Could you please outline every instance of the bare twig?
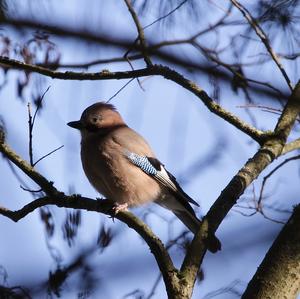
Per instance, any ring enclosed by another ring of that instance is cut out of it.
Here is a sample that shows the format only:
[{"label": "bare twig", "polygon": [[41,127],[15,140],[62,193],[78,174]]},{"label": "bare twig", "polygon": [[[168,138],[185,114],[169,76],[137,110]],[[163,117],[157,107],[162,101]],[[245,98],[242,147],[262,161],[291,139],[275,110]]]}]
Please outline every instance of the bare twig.
[{"label": "bare twig", "polygon": [[295,60],[300,57],[300,52],[295,52],[297,53],[285,54],[278,54],[278,56],[288,60]]},{"label": "bare twig", "polygon": [[32,166],[34,167],[41,161],[45,158],[49,156],[55,152],[59,150],[65,146],[63,145],[59,146],[58,148],[56,148],[43,156],[36,161]]},{"label": "bare twig", "polygon": [[292,161],[300,159],[300,155],[297,155],[286,159],[278,165],[270,172],[265,176],[264,176],[261,187],[260,192],[260,193],[258,201],[258,205],[261,205],[261,202],[263,198],[263,193],[265,186],[266,183],[269,178],[278,170],[283,166],[289,162]]},{"label": "bare twig", "polygon": [[234,280],[234,281],[229,284],[229,285],[219,289],[211,292],[207,294],[202,298],[205,299],[211,299],[217,297],[217,296],[222,294],[229,293],[236,296],[238,298],[240,298],[241,294],[241,293],[236,290],[236,287],[242,282],[239,280]]},{"label": "bare twig", "polygon": [[131,0],[124,0],[131,15],[133,19],[137,29],[138,33],[138,38],[140,42],[142,54],[143,54],[144,60],[146,64],[148,67],[152,65],[152,63],[149,56],[147,52],[147,45],[143,28],[140,23],[138,17],[131,4]]},{"label": "bare twig", "polygon": [[37,106],[32,120],[32,128],[34,125],[37,114],[39,110],[42,106],[42,103],[46,94],[49,90],[51,86],[48,86],[47,88],[42,95],[38,103],[37,102]]},{"label": "bare twig", "polygon": [[238,105],[237,108],[255,108],[262,109],[264,111],[271,111],[278,112],[280,114],[282,113],[282,109],[279,109],[263,105],[251,104],[248,104],[244,105]]},{"label": "bare twig", "polygon": [[[131,68],[132,71],[134,71],[134,69],[133,65],[130,60],[127,56],[127,52],[124,56],[126,60]],[[143,92],[144,91],[145,91],[141,83],[139,78],[137,77],[136,79],[138,83],[138,84]],[[128,82],[128,83],[129,84],[131,81]],[[125,86],[126,88],[127,83]]]},{"label": "bare twig", "polygon": [[270,44],[270,42],[267,36],[263,30],[245,7],[236,0],[230,0],[233,5],[240,11],[254,30],[257,35],[261,40],[265,46],[267,50],[271,56],[274,62],[275,62],[286,81],[291,91],[293,90],[293,86],[285,70],[276,54]]},{"label": "bare twig", "polygon": [[208,59],[214,62],[218,65],[222,66],[228,70],[237,78],[241,80],[241,82],[249,82],[260,85],[264,86],[273,90],[280,96],[283,96],[282,92],[271,84],[267,82],[263,82],[253,79],[246,77],[240,72],[237,70],[237,66],[226,63],[222,61],[218,58],[211,54],[211,50],[208,49],[202,46],[197,42],[193,41],[191,44],[197,49],[201,51]]},{"label": "bare twig", "polygon": [[[31,112],[31,107],[30,103],[27,104],[28,112],[28,119],[29,137],[29,153],[30,165],[34,167],[38,162],[33,162],[33,132],[36,116],[40,108],[45,95],[48,91],[50,87],[50,85],[43,94],[40,100],[37,105],[37,107],[33,116],[33,118]],[[40,158],[39,162],[41,160]],[[47,154],[46,156],[48,156]]]},{"label": "bare twig", "polygon": [[34,163],[33,160],[33,152],[32,141],[33,137],[32,133],[33,129],[33,125],[31,112],[31,108],[30,103],[27,104],[28,112],[28,125],[29,143],[29,156],[30,164],[32,167]]},{"label": "bare twig", "polygon": [[173,9],[166,14],[161,17],[160,17],[154,21],[142,28],[145,29],[146,29],[150,27],[156,23],[159,22],[164,19],[170,16],[171,15],[187,2],[189,0],[184,0],[181,2]]},{"label": "bare twig", "polygon": [[155,292],[161,280],[162,276],[163,275],[159,274],[154,283],[149,294],[146,298],[147,299],[151,299],[155,294]]},{"label": "bare twig", "polygon": [[136,78],[133,78],[131,79],[125,84],[114,94],[105,102],[108,103],[115,97],[125,88]]},{"label": "bare twig", "polygon": [[41,189],[41,188],[37,190],[27,189],[29,188],[24,187],[21,185],[20,184],[20,188],[25,191],[32,193],[39,193],[44,191]]},{"label": "bare twig", "polygon": [[279,224],[285,224],[285,221],[278,220],[271,217],[267,216],[262,208],[258,209],[257,207],[244,207],[239,205],[235,205],[237,206],[235,207],[247,209],[249,210],[253,210],[253,212],[249,213],[248,214],[243,212],[236,209],[233,209],[234,212],[238,213],[243,216],[246,217],[251,217],[257,214],[257,213],[261,214],[264,218],[272,222]]}]

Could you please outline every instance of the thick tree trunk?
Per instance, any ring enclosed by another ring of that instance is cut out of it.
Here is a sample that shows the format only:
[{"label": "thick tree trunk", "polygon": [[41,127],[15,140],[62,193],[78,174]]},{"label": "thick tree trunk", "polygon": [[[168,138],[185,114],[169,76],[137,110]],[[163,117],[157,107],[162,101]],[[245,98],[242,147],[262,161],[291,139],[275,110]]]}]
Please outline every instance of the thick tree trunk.
[{"label": "thick tree trunk", "polygon": [[295,299],[300,290],[300,205],[298,205],[287,223],[283,228],[258,269],[256,273],[250,282],[245,292],[242,297],[242,299]]}]

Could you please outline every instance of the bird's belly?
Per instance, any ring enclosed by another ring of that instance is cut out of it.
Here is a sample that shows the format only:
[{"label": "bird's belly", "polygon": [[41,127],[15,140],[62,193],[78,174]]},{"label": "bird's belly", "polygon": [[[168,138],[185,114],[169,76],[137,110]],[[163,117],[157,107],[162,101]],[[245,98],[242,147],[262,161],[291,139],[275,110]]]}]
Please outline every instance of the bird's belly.
[{"label": "bird's belly", "polygon": [[156,200],[160,195],[161,189],[157,182],[146,174],[136,167],[135,171],[128,171],[126,177],[120,176],[121,177],[116,176],[114,178],[116,189],[116,196],[114,196],[113,200],[119,203],[126,203],[130,206],[136,206],[150,202]]},{"label": "bird's belly", "polygon": [[130,206],[136,206],[156,200],[160,195],[161,189],[158,183],[154,179],[150,177],[137,167],[129,163],[126,159],[122,157],[120,159],[112,158],[106,155],[105,159],[100,159],[96,162],[89,159],[82,158],[83,168],[88,179],[95,189],[106,197],[120,204],[126,203]]}]

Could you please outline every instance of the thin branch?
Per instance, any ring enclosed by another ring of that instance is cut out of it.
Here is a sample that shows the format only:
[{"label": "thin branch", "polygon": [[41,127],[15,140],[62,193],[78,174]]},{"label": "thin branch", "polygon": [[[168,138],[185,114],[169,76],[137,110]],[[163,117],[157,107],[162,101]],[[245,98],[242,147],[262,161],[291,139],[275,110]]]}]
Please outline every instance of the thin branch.
[{"label": "thin branch", "polygon": [[131,15],[133,19],[137,29],[138,33],[138,38],[140,42],[141,49],[144,59],[145,62],[148,67],[152,65],[152,63],[148,54],[147,49],[147,45],[143,28],[140,23],[138,17],[131,4],[131,1],[129,0],[124,0]]},{"label": "thin branch", "polygon": [[248,214],[243,212],[236,209],[233,209],[231,210],[243,216],[247,217],[251,217],[257,214],[258,213],[264,217],[266,219],[270,221],[281,225],[286,223],[286,221],[283,221],[272,218],[266,215],[262,208],[252,207],[245,207],[237,205],[236,206],[236,207],[241,208],[253,210],[254,211]]},{"label": "thin branch", "polygon": [[3,207],[0,207],[0,214],[16,222],[22,219],[37,209],[49,205],[54,205],[58,207],[70,208],[91,211],[102,213],[113,216],[126,224],[137,232],[146,242],[151,249],[151,251],[154,255],[156,260],[165,279],[170,279],[171,273],[176,270],[167,251],[164,247],[162,242],[159,239],[144,222],[139,219],[130,212],[126,211],[122,211],[115,215],[112,209],[113,206],[111,201],[105,200],[99,201],[77,195],[67,196],[61,193],[57,196],[48,197],[48,196],[39,198],[31,202],[20,209],[15,211],[9,210]]},{"label": "thin branch", "polygon": [[30,103],[27,104],[28,112],[28,125],[29,143],[29,156],[30,164],[32,167],[34,163],[33,160],[33,150],[32,141],[33,137],[32,133],[33,129],[33,124],[31,112],[31,108]]},{"label": "thin branch", "polygon": [[270,44],[270,42],[267,36],[263,30],[245,7],[236,0],[230,0],[233,5],[240,11],[254,30],[256,34],[261,40],[265,46],[267,50],[271,56],[274,62],[275,62],[286,81],[291,91],[293,90],[293,86],[285,70],[276,54]]},{"label": "thin branch", "polygon": [[133,78],[131,79],[125,84],[115,93],[105,102],[108,103],[115,97],[125,88],[136,78]]},{"label": "thin branch", "polygon": [[188,1],[189,0],[184,0],[180,3],[173,9],[166,14],[161,17],[160,17],[154,21],[142,28],[145,29],[146,29],[150,27],[158,22],[159,22],[164,19],[168,17],[176,11]]},{"label": "thin branch", "polygon": [[37,106],[33,117],[32,124],[32,128],[34,125],[37,114],[39,110],[42,106],[42,103],[46,94],[49,90],[51,86],[49,85],[42,95],[38,103],[37,102]]},{"label": "thin branch", "polygon": [[[149,54],[158,55],[155,51],[163,47],[184,44],[189,44],[197,39],[198,37],[216,29],[219,25],[231,25],[223,22],[231,12],[232,4],[225,15],[213,24],[208,26],[208,28],[202,30],[196,33],[190,37],[185,39],[177,39],[168,41],[164,41],[150,45],[148,46],[147,50]],[[130,61],[140,59],[144,56],[140,54],[135,54],[130,56],[126,55],[125,56],[109,58],[105,59],[97,59],[89,62],[83,63],[70,63],[66,64],[48,63],[47,64],[43,63],[37,63],[38,66],[46,67],[51,69],[64,68],[86,68],[97,65],[102,64],[114,63],[123,62],[127,61],[129,59]],[[148,25],[142,29],[145,29],[159,21],[163,18],[167,17],[170,14],[168,14],[160,18]],[[181,2],[175,9],[170,12],[171,13],[178,9],[182,4]],[[186,0],[182,2],[186,2]]]},{"label": "thin branch", "polygon": [[27,105],[28,111],[28,120],[29,138],[29,155],[30,165],[34,167],[37,163],[36,161],[34,164],[33,159],[33,131],[36,117],[37,113],[40,108],[44,97],[48,90],[49,90],[50,86],[49,86],[43,94],[38,104],[34,114],[32,118],[31,110],[31,106],[29,102]]},{"label": "thin branch", "polygon": [[152,287],[150,292],[148,296],[147,295],[146,299],[151,299],[155,294],[155,292],[160,282],[162,277],[160,273],[154,283],[153,287]]},{"label": "thin branch", "polygon": [[[131,68],[132,72],[134,69],[133,65],[130,60],[127,56],[127,55],[129,52],[128,53],[126,52],[124,56],[126,60]],[[144,90],[144,89],[138,77],[136,79],[138,83],[139,87],[140,85],[141,90],[145,91]],[[125,84],[125,88],[126,86],[128,84]],[[129,84],[131,81],[130,79]]]},{"label": "thin branch", "polygon": [[285,54],[278,54],[278,56],[288,60],[295,60],[300,57],[300,52],[295,52],[297,53]]},{"label": "thin branch", "polygon": [[40,193],[44,191],[41,189],[41,188],[37,190],[27,189],[29,188],[24,187],[21,185],[20,184],[20,188],[25,191],[32,193]]},{"label": "thin branch", "polygon": [[217,290],[208,293],[202,298],[205,299],[211,299],[223,294],[229,293],[236,296],[238,298],[240,298],[241,295],[240,292],[237,291],[236,288],[242,282],[239,280],[235,280],[232,282],[227,286],[221,288]]},{"label": "thin branch", "polygon": [[192,44],[195,48],[199,50],[210,60],[214,62],[218,65],[222,66],[231,72],[234,76],[242,81],[242,82],[245,81],[264,86],[273,90],[280,96],[284,95],[280,92],[282,91],[277,88],[276,88],[269,83],[267,82],[263,82],[246,77],[240,72],[237,69],[237,65],[233,65],[226,63],[222,61],[218,58],[209,53],[212,51],[202,46],[198,43],[196,42],[192,42]]},{"label": "thin branch", "polygon": [[65,146],[63,145],[59,146],[58,148],[56,148],[43,156],[36,161],[32,166],[34,167],[41,161],[45,158],[49,156],[55,152],[59,150]]},{"label": "thin branch", "polygon": [[269,178],[278,170],[283,166],[289,162],[292,161],[300,159],[300,155],[297,155],[286,159],[278,165],[270,172],[265,176],[264,176],[261,187],[260,192],[260,193],[258,201],[258,205],[261,205],[261,202],[263,198],[263,193],[265,186],[266,183]]},{"label": "thin branch", "polygon": [[286,144],[283,149],[282,151],[282,155],[286,154],[287,153],[295,150],[299,150],[300,148],[300,138],[297,139],[291,142]]}]

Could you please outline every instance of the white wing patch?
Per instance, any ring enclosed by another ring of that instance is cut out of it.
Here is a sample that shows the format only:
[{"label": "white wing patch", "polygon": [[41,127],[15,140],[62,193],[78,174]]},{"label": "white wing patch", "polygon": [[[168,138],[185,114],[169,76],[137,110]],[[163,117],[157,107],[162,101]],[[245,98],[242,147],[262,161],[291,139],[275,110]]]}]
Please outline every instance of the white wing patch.
[{"label": "white wing patch", "polygon": [[163,166],[161,164],[161,170],[157,172],[156,176],[155,176],[157,180],[161,182],[164,186],[170,188],[172,191],[177,192],[178,190],[178,189],[174,183],[172,181],[169,176],[169,175]]}]

